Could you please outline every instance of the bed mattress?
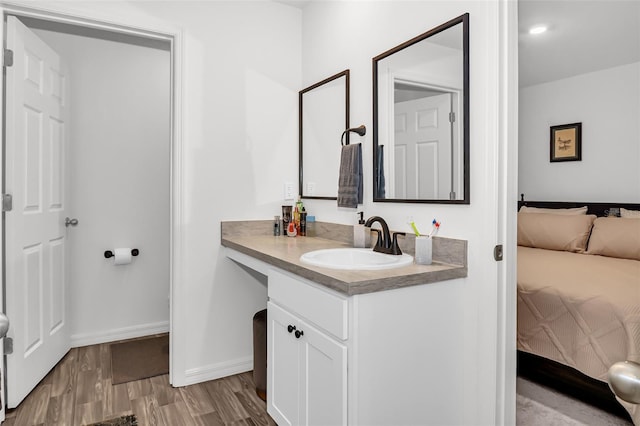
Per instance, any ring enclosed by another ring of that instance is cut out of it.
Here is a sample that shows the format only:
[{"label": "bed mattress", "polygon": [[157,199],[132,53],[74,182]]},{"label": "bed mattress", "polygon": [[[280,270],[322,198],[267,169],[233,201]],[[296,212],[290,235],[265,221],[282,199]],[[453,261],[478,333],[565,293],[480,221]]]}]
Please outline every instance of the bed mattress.
[{"label": "bed mattress", "polygon": [[[608,368],[616,362],[627,360],[640,363],[640,261],[518,246],[517,297],[517,345],[519,350],[544,357],[574,368],[591,377],[606,382]],[[629,410],[637,425],[637,406],[623,404]]]},{"label": "bed mattress", "polygon": [[518,349],[548,358],[572,367],[591,377],[604,381],[609,367],[616,362],[626,360],[640,362],[640,261],[525,247],[518,247],[518,333],[517,337]]}]

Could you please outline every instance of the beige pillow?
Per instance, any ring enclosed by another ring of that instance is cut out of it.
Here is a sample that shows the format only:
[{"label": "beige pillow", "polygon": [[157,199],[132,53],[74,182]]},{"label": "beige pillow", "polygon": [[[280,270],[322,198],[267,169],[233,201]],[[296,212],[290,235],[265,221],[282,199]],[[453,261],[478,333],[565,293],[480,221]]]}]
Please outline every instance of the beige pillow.
[{"label": "beige pillow", "polygon": [[590,239],[587,253],[611,257],[640,260],[640,218],[636,218],[622,219],[614,217],[601,217],[596,219]]},{"label": "beige pillow", "polygon": [[522,206],[518,212],[525,213],[545,213],[549,214],[572,215],[586,215],[587,211],[587,206],[576,208],[540,208],[534,207]]},{"label": "beige pillow", "polygon": [[620,208],[620,216],[623,218],[640,218],[640,211],[638,210],[629,210],[624,208]]},{"label": "beige pillow", "polygon": [[596,215],[563,215],[543,213],[537,214],[518,213],[517,240],[518,245],[522,246],[554,250],[576,252],[580,253],[585,251],[588,238]]}]

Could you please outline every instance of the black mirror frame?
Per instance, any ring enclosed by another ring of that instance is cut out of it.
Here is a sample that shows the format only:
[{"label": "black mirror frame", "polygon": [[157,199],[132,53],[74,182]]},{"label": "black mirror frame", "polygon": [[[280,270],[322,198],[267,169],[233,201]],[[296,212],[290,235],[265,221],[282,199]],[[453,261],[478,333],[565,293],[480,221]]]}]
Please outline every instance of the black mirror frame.
[{"label": "black mirror frame", "polygon": [[[426,32],[395,47],[377,56],[372,59],[373,77],[373,190],[373,202],[419,203],[444,204],[470,204],[470,181],[469,122],[469,103],[470,99],[469,90],[469,13],[464,14]],[[379,198],[375,195],[378,194],[377,182],[378,170],[377,154],[378,144],[378,62],[383,59],[393,54],[454,26],[462,23],[463,27],[463,136],[464,188],[464,198],[460,200],[451,200],[395,199]]]},{"label": "black mirror frame", "polygon": [[[346,78],[345,83],[345,125],[344,129],[348,129],[350,121],[350,73],[349,68],[343,71],[327,78],[304,89],[299,92],[299,193],[301,198],[308,199],[337,200],[337,192],[335,197],[325,196],[307,196],[303,195],[303,94],[344,76]],[[339,145],[340,140],[336,138],[336,149],[339,149]],[[349,141],[349,133],[348,131],[345,137],[348,145]],[[339,168],[339,164],[335,166]]]}]

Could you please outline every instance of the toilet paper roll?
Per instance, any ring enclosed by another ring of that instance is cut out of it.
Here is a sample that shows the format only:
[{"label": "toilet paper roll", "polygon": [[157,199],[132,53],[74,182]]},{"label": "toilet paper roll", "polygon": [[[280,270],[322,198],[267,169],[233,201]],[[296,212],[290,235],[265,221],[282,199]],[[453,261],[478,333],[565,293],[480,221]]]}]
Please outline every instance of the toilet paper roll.
[{"label": "toilet paper roll", "polygon": [[132,259],[131,249],[129,248],[116,248],[114,254],[114,264],[117,265],[123,265],[130,264]]}]

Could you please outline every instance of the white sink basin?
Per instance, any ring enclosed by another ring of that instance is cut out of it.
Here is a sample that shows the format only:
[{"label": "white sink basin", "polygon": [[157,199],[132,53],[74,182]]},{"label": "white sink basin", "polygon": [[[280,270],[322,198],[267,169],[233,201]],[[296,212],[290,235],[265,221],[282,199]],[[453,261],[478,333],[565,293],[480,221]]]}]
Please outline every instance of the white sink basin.
[{"label": "white sink basin", "polygon": [[299,259],[304,263],[317,266],[334,269],[349,270],[379,270],[395,268],[406,266],[413,262],[413,257],[407,254],[397,255],[392,255],[375,252],[371,249],[365,248],[335,248],[312,251],[304,254]]}]

